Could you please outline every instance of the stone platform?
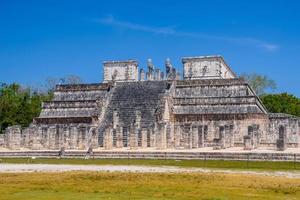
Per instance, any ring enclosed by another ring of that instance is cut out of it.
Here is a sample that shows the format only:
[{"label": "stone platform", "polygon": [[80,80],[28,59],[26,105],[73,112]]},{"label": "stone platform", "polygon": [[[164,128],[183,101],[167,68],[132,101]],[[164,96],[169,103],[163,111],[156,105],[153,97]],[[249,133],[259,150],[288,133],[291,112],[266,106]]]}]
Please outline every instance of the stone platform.
[{"label": "stone platform", "polygon": [[214,150],[211,148],[206,148],[194,150],[176,150],[172,149],[160,150],[150,149],[132,150],[123,148],[125,149],[108,150],[96,149],[92,151],[76,150],[32,150],[24,149],[16,151],[5,149],[0,149],[0,157],[29,157],[52,158],[68,158],[103,159],[163,159],[186,160],[239,160],[262,161],[293,161],[300,162],[300,149],[293,149],[295,148],[288,149],[283,152],[280,152],[269,149],[258,149],[250,151],[241,150],[240,148],[231,148],[224,150]]}]

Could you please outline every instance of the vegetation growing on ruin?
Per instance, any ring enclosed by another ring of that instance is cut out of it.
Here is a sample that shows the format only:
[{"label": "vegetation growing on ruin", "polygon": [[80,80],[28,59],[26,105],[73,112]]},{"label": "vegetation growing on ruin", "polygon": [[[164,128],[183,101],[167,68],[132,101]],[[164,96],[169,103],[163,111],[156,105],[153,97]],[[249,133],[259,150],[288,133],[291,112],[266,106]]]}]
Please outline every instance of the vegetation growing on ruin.
[{"label": "vegetation growing on ruin", "polygon": [[19,163],[50,164],[68,164],[91,165],[133,165],[156,166],[165,166],[188,167],[213,168],[218,169],[250,170],[269,171],[277,171],[296,170],[300,170],[300,162],[283,162],[261,161],[236,161],[214,160],[170,160],[132,159],[61,159],[41,158],[37,158],[33,160],[30,158],[0,158],[0,162],[5,163]]},{"label": "vegetation growing on ruin", "polygon": [[22,127],[26,127],[32,122],[33,118],[37,117],[41,110],[41,106],[43,101],[47,101],[52,99],[55,85],[60,83],[65,84],[77,84],[82,82],[80,77],[72,75],[62,78],[48,78],[43,86],[37,88],[25,87],[17,83],[8,84],[0,83],[0,135],[8,126],[17,125],[21,125]]},{"label": "vegetation growing on ruin", "polygon": [[[53,92],[56,84],[77,84],[82,82],[80,77],[71,75],[63,78],[48,78],[44,86],[33,89],[29,87],[24,87],[17,83],[7,84],[4,83],[0,84],[0,134],[9,126],[14,125],[20,125],[23,127],[27,127],[32,122],[33,118],[37,117],[41,110],[41,102],[49,100],[53,97]],[[263,103],[270,112],[280,112],[300,116],[300,98],[287,93],[275,94],[266,94],[267,90],[276,88],[276,83],[271,79],[265,76],[256,74],[244,74],[240,77],[248,81],[249,84],[260,97]]]},{"label": "vegetation growing on ruin", "polygon": [[240,200],[245,199],[299,199],[300,193],[300,179],[294,179],[283,177],[276,177],[249,175],[213,173],[212,174],[190,173],[118,173],[82,172],[66,172],[64,173],[5,173],[1,174],[0,185],[0,199],[11,200],[22,200],[41,199],[46,200],[59,199],[63,200],[90,199],[112,199],[116,200],[121,199],[170,199],[174,200],[179,199],[236,199]]},{"label": "vegetation growing on ruin", "polygon": [[3,132],[8,126],[15,125],[20,125],[24,127],[28,126],[32,121],[34,117],[38,116],[41,110],[41,102],[52,99],[52,93],[40,93],[33,91],[29,88],[23,88],[18,84],[14,83],[9,85],[3,84],[0,87],[0,132]]},{"label": "vegetation growing on ruin", "polygon": [[269,111],[269,112],[278,113],[284,113],[291,114],[296,116],[300,116],[300,99],[295,96],[286,93],[282,93],[280,94],[266,94],[261,96],[261,99],[266,107]]},{"label": "vegetation growing on ruin", "polygon": [[245,73],[240,76],[241,78],[246,80],[257,95],[261,95],[266,93],[267,90],[275,90],[277,87],[276,82],[265,75],[255,74],[257,73],[247,74]]}]

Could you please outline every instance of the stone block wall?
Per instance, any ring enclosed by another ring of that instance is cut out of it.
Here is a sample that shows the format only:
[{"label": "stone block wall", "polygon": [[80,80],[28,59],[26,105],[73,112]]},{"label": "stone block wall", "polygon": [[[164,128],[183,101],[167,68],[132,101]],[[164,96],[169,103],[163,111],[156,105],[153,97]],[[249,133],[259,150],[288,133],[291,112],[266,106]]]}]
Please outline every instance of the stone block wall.
[{"label": "stone block wall", "polygon": [[31,127],[21,130],[21,127],[17,126],[10,127],[6,129],[6,132],[3,138],[4,142],[3,146],[9,149],[16,150],[22,148],[35,150],[52,149],[54,150],[63,148],[66,149],[79,149],[84,150],[90,148],[98,148],[98,137],[96,127],[91,126],[86,124],[71,124],[69,125],[58,125],[42,126],[38,126],[32,125]]},{"label": "stone block wall", "polygon": [[182,59],[184,71],[184,79],[194,80],[195,79],[216,79],[225,78],[229,79],[232,78],[236,78],[236,76],[231,70],[225,62],[223,58],[220,56],[205,56],[203,57],[186,57]]},{"label": "stone block wall", "polygon": [[[280,113],[272,113],[268,115],[270,117],[268,141],[272,141],[272,142],[276,143],[277,140],[280,139],[280,133],[284,134],[283,135],[282,139],[283,139],[286,146],[289,147],[300,147],[300,122],[298,118],[294,116],[289,115]],[[271,134],[274,133],[276,134]]]},{"label": "stone block wall", "polygon": [[138,81],[137,61],[113,61],[104,63],[104,83],[92,84],[58,85],[54,93],[54,100],[42,104],[42,111],[29,127],[22,130],[17,126],[9,127],[4,136],[0,136],[0,147],[15,149],[25,148],[38,150],[73,149],[82,150],[98,148],[112,149],[121,148],[140,149],[144,148],[171,149],[194,149],[213,146],[216,150],[239,146],[249,150],[261,147],[271,147],[275,149],[283,150],[288,147],[300,147],[300,118],[283,114],[270,114],[250,87],[244,80],[238,79],[220,55],[210,57],[196,57],[183,59],[184,73],[184,80],[177,80],[175,68],[171,64],[169,60],[166,61],[166,76],[164,77],[161,71],[155,68],[150,59],[148,63],[148,71],[145,79],[145,72],[141,69],[141,80]]},{"label": "stone block wall", "polygon": [[133,60],[129,60],[127,61],[108,61],[104,62],[104,82],[115,81],[138,81],[138,69],[137,62]]},{"label": "stone block wall", "polygon": [[9,127],[5,130],[4,145],[5,147],[9,149],[16,149],[16,150],[20,149],[21,139],[21,126],[16,125],[14,126]]}]

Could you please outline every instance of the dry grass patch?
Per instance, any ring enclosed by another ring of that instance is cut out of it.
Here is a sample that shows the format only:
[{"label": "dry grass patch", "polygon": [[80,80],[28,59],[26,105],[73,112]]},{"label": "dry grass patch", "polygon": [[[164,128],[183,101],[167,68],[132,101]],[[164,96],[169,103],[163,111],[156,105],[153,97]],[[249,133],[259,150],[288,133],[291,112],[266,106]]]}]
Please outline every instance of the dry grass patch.
[{"label": "dry grass patch", "polygon": [[281,177],[274,177],[247,175],[215,173],[211,174],[191,173],[187,174],[159,173],[112,173],[90,172],[67,172],[63,173],[4,173],[0,174],[0,199],[28,200],[33,199],[45,200],[60,199],[67,200],[72,199],[166,199],[212,199],[290,199],[300,199],[300,179],[292,179]]}]

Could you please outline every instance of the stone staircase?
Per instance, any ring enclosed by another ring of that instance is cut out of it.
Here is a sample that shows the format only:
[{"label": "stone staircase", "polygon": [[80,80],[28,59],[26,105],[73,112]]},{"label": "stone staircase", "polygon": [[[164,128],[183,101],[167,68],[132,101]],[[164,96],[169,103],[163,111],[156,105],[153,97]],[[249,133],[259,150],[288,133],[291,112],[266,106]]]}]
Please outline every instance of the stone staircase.
[{"label": "stone staircase", "polygon": [[124,126],[129,126],[136,118],[136,113],[138,110],[141,114],[142,121],[141,122],[142,126],[147,127],[152,127],[155,121],[155,112],[162,98],[166,91],[167,81],[144,81],[142,82],[120,82],[116,83],[114,89],[113,87],[111,98],[107,106],[104,118],[99,127],[100,131],[104,131],[113,121],[113,113],[114,111],[118,112],[119,118],[119,123]]}]

